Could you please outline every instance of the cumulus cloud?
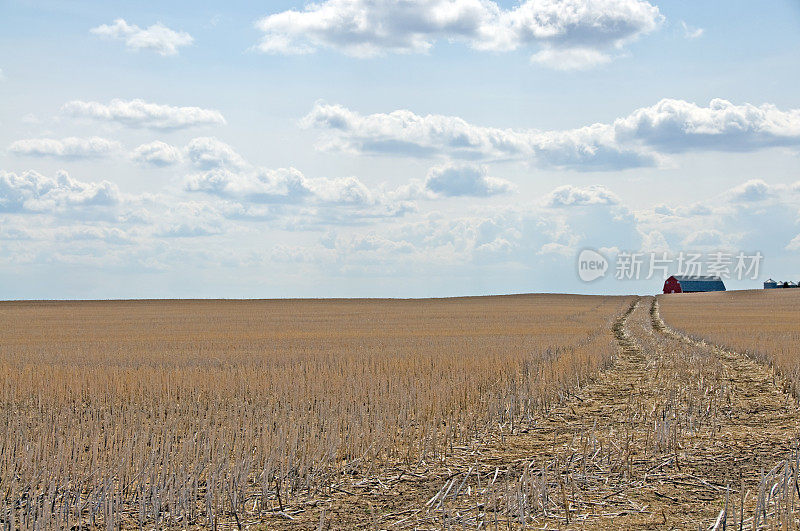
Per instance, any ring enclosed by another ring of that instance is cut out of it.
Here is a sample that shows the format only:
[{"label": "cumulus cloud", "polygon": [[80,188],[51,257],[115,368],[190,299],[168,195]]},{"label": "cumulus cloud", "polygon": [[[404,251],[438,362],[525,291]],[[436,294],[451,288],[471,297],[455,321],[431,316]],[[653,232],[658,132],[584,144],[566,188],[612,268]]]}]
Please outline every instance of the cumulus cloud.
[{"label": "cumulus cloud", "polygon": [[585,187],[579,187],[571,185],[564,185],[555,189],[545,197],[545,205],[552,207],[564,207],[594,205],[615,205],[620,203],[620,199],[612,192],[603,186],[599,185],[592,185]]},{"label": "cumulus cloud", "polygon": [[114,99],[109,103],[89,102],[77,100],[66,103],[61,109],[64,114],[80,118],[85,118],[114,123],[136,128],[148,128],[168,130],[173,129],[181,129],[195,126],[222,125],[226,123],[220,111],[195,107],[180,107],[146,102],[140,99],[128,100]]},{"label": "cumulus cloud", "polygon": [[319,148],[364,154],[421,157],[448,157],[470,160],[526,160],[543,167],[592,171],[615,170],[659,165],[671,154],[702,150],[731,151],[751,151],[772,147],[800,145],[800,109],[781,110],[773,105],[736,104],[716,98],[706,107],[681,100],[665,99],[652,106],[641,108],[611,123],[598,123],[574,129],[545,131],[496,128],[471,124],[459,117],[436,115],[421,116],[407,110],[363,115],[342,106],[318,102],[301,121],[301,126],[323,130]]},{"label": "cumulus cloud", "polygon": [[161,141],[154,141],[149,143],[143,144],[134,149],[131,158],[135,163],[145,166],[165,167],[180,163],[182,159],[181,151],[176,147]]},{"label": "cumulus cloud", "polygon": [[[185,151],[193,166],[200,171],[190,175],[184,181],[185,190],[192,192],[201,192],[229,200],[258,205],[287,205],[308,204],[328,206],[379,207],[388,212],[400,213],[410,210],[408,194],[388,193],[372,190],[356,177],[321,178],[309,178],[295,168],[270,169],[258,167],[249,163],[231,146],[213,137],[199,137],[191,140],[187,145]],[[263,209],[243,207],[234,214],[242,217],[262,215]]]},{"label": "cumulus cloud", "polygon": [[186,151],[189,158],[193,165],[199,169],[208,170],[217,168],[240,169],[247,167],[245,160],[229,145],[213,137],[199,137],[193,139],[187,144]]},{"label": "cumulus cloud", "polygon": [[120,203],[120,194],[117,186],[107,181],[95,182],[83,182],[72,178],[64,171],[58,171],[55,177],[48,177],[33,171],[27,171],[20,174],[10,172],[0,171],[0,212],[11,213],[37,212],[52,213],[78,207],[110,207]]},{"label": "cumulus cloud", "polygon": [[129,24],[122,18],[116,20],[110,25],[104,24],[89,30],[95,35],[124,41],[127,48],[134,51],[145,50],[152,51],[163,56],[173,56],[178,54],[178,48],[192,44],[193,40],[192,36],[185,32],[173,30],[159,23],[155,24],[143,29],[136,25]]},{"label": "cumulus cloud", "polygon": [[460,41],[477,50],[494,51],[509,51],[532,46],[542,46],[552,50],[594,50],[594,55],[584,53],[580,67],[588,66],[590,58],[596,64],[605,60],[597,61],[601,50],[617,49],[634,39],[657,28],[663,19],[657,7],[643,0],[608,0],[524,1],[512,9],[504,9],[492,0],[413,0],[401,2],[390,0],[327,0],[320,3],[309,4],[303,11],[291,10],[269,15],[258,21],[257,26],[265,35],[255,48],[265,53],[294,54],[311,53],[321,48],[331,48],[356,57],[367,57],[389,53],[426,53],[439,41]]},{"label": "cumulus cloud", "polygon": [[763,179],[753,179],[731,189],[729,195],[733,200],[749,202],[760,201],[769,198],[774,194],[774,190]]},{"label": "cumulus cloud", "polygon": [[417,210],[415,203],[407,198],[398,197],[368,188],[365,184],[355,177],[333,178],[309,178],[295,168],[268,169],[251,167],[245,170],[235,171],[224,168],[217,168],[188,176],[184,183],[185,190],[191,192],[201,192],[208,196],[224,200],[220,207],[221,214],[228,219],[243,221],[270,221],[274,227],[279,227],[285,230],[317,230],[331,226],[360,224],[374,220],[398,217]]},{"label": "cumulus cloud", "polygon": [[406,110],[399,110],[387,114],[378,113],[365,116],[341,106],[318,102],[301,121],[301,126],[323,130],[325,135],[319,145],[321,149],[338,150],[359,154],[387,155],[421,157],[445,156],[465,160],[533,160],[544,166],[581,169],[599,169],[647,166],[657,164],[654,155],[643,152],[639,147],[615,145],[613,127],[600,124],[572,130],[543,132],[534,130],[514,130],[473,125],[458,117],[435,115],[420,116]]},{"label": "cumulus cloud", "polygon": [[237,172],[222,168],[215,168],[208,171],[190,176],[186,179],[185,190],[193,192],[203,192],[230,199],[234,199],[257,203],[296,203],[312,193],[305,176],[299,171],[293,168],[273,170],[265,169],[243,172]]},{"label": "cumulus cloud", "polygon": [[19,140],[12,143],[9,147],[9,151],[17,155],[63,158],[89,158],[106,156],[121,148],[120,143],[99,137],[81,138],[70,137],[62,139],[38,138]]},{"label": "cumulus cloud", "polygon": [[638,109],[626,117],[616,120],[613,125],[617,142],[635,141],[668,153],[702,150],[733,151],[751,151],[767,147],[798,145],[800,141],[800,108],[783,111],[770,104],[756,106],[748,103],[737,105],[723,99],[712,99],[706,108],[683,100],[665,99],[652,106]]},{"label": "cumulus cloud", "polygon": [[225,201],[220,209],[224,217],[237,220],[268,220],[286,230],[319,229],[327,225],[349,225],[363,223],[373,220],[397,217],[416,211],[416,205],[408,193],[388,192],[381,189],[371,189],[356,177],[311,178],[294,168],[269,169],[257,167],[246,162],[229,146],[215,139],[201,138],[191,142],[187,151],[195,166],[203,170],[187,176],[184,181],[184,189],[189,192],[202,194]]},{"label": "cumulus cloud", "polygon": [[311,192],[316,196],[319,201],[326,203],[346,205],[356,205],[367,206],[376,204],[381,200],[376,193],[372,192],[365,184],[355,177],[334,178],[318,178],[309,180],[308,185]]},{"label": "cumulus cloud", "polygon": [[402,200],[391,200],[383,193],[371,190],[365,184],[355,177],[330,178],[309,178],[296,168],[281,168],[277,169],[253,168],[237,171],[222,167],[218,167],[188,176],[185,181],[185,190],[192,192],[201,192],[222,198],[244,203],[270,205],[297,205],[301,204],[331,206],[373,207],[381,206],[396,210],[403,207]]},{"label": "cumulus cloud", "polygon": [[451,164],[431,168],[424,183],[425,188],[435,194],[445,196],[474,196],[478,197],[495,195],[510,192],[514,187],[509,181],[489,176],[488,169],[484,166],[472,164]]}]

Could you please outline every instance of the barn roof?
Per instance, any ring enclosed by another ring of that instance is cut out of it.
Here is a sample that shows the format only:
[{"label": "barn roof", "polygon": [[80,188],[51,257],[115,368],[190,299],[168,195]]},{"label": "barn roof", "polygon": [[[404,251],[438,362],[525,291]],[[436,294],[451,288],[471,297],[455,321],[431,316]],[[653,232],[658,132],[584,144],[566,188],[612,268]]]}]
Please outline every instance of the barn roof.
[{"label": "barn roof", "polygon": [[719,276],[709,275],[675,275],[674,278],[680,283],[682,291],[687,292],[725,291],[726,289],[722,280]]}]

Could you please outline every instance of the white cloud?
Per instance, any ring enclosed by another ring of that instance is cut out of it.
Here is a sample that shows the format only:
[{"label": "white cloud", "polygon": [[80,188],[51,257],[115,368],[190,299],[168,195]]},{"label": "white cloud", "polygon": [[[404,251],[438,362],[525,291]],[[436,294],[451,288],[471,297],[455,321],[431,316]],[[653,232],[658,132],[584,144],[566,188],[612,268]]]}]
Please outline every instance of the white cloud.
[{"label": "white cloud", "polygon": [[425,188],[435,194],[443,196],[474,196],[479,197],[507,193],[515,188],[509,181],[489,176],[488,169],[484,166],[472,164],[455,164],[451,163],[431,168],[424,183]]},{"label": "white cloud", "polygon": [[186,191],[197,192],[203,192],[225,198],[257,203],[296,203],[312,193],[307,180],[301,172],[293,168],[273,170],[264,169],[242,172],[237,172],[222,168],[215,168],[208,171],[190,176],[186,180],[185,185]]},{"label": "white cloud", "polygon": [[371,190],[355,177],[337,178],[309,178],[294,168],[269,169],[253,168],[237,172],[222,168],[218,168],[186,177],[185,188],[188,192],[203,192],[206,196],[223,200],[219,207],[221,214],[228,219],[242,221],[269,221],[272,227],[291,231],[318,230],[334,226],[357,225],[383,219],[399,217],[416,210],[415,202]]},{"label": "white cloud", "polygon": [[107,156],[121,147],[118,142],[98,137],[83,138],[70,137],[62,139],[40,138],[26,139],[15,141],[8,147],[9,151],[17,155],[64,158],[86,158]]},{"label": "white cloud", "polygon": [[552,207],[561,207],[595,205],[615,205],[621,202],[619,198],[612,192],[603,186],[599,185],[592,185],[585,187],[579,187],[571,185],[564,185],[555,189],[545,197],[545,205]]},{"label": "white cloud", "polygon": [[193,40],[192,36],[185,32],[173,30],[159,23],[150,26],[144,29],[132,24],[129,24],[122,18],[116,20],[110,25],[103,24],[90,30],[92,34],[124,41],[128,49],[136,51],[143,50],[153,51],[163,56],[173,56],[178,54],[178,48],[192,44]]},{"label": "white cloud", "polygon": [[[247,161],[231,146],[213,137],[197,137],[188,142],[185,151],[193,166],[201,171],[185,177],[184,186],[188,192],[201,192],[231,201],[243,203],[238,207],[228,208],[229,212],[238,217],[272,216],[272,212],[255,206],[260,205],[298,205],[302,204],[326,207],[345,206],[371,210],[367,215],[399,215],[414,209],[408,189],[387,193],[370,189],[356,177],[318,178],[309,178],[295,168],[268,169],[255,166]],[[511,185],[507,182],[487,177],[484,184],[490,192]],[[337,217],[336,212],[328,211],[325,215]],[[419,181],[415,181],[415,187],[420,188]]]},{"label": "white cloud", "polygon": [[733,200],[749,202],[760,201],[771,197],[774,193],[773,189],[763,179],[753,179],[731,189],[729,194]]},{"label": "white cloud", "polygon": [[683,30],[684,38],[691,40],[696,39],[700,37],[704,34],[704,28],[698,28],[690,26],[684,21],[681,21],[680,23]]},{"label": "white cloud", "polygon": [[421,157],[440,156],[471,160],[528,160],[540,166],[588,171],[611,170],[660,165],[669,154],[703,150],[730,151],[751,151],[771,147],[800,145],[800,108],[783,111],[772,105],[735,104],[716,98],[706,107],[680,100],[665,99],[652,106],[641,108],[611,123],[598,123],[575,129],[549,131],[504,129],[474,125],[458,117],[438,115],[417,115],[407,110],[363,115],[342,106],[318,102],[301,121],[301,126],[320,129],[324,132],[319,148],[362,154]]},{"label": "white cloud", "polygon": [[209,195],[240,203],[240,207],[227,207],[229,214],[235,217],[257,217],[270,212],[255,207],[262,205],[312,206],[330,208],[325,214],[333,222],[347,223],[346,219],[353,211],[337,213],[335,207],[351,207],[359,210],[372,209],[364,215],[399,215],[414,208],[405,198],[393,197],[369,189],[365,184],[355,177],[332,178],[309,178],[295,168],[281,168],[277,169],[253,168],[237,171],[221,167],[188,176],[185,181],[185,189],[190,192],[203,192]]},{"label": "white cloud", "polygon": [[145,166],[149,165],[159,167],[164,167],[180,163],[182,159],[181,151],[174,146],[161,141],[155,141],[138,146],[132,153],[131,158],[135,163]]},{"label": "white cloud", "polygon": [[217,168],[242,169],[248,166],[244,159],[229,145],[215,138],[209,137],[200,137],[192,139],[187,145],[186,151],[189,158],[193,165],[199,169],[208,170]]},{"label": "white cloud", "polygon": [[[477,276],[510,289],[529,278],[532,271],[547,275],[547,284],[530,289],[559,285],[564,290],[574,289],[574,261],[577,251],[585,247],[600,249],[610,258],[619,251],[661,251],[700,250],[763,251],[772,269],[779,260],[791,261],[800,246],[798,215],[800,192],[794,185],[770,184],[757,179],[718,193],[704,212],[681,200],[633,212],[612,190],[599,185],[562,185],[536,201],[487,209],[475,206],[452,212],[430,212],[391,220],[409,212],[406,204],[368,187],[358,179],[313,179],[291,169],[268,171],[251,168],[234,172],[221,167],[198,175],[215,174],[221,179],[188,202],[179,196],[131,196],[120,194],[113,185],[78,181],[60,173],[53,179],[29,171],[21,175],[0,172],[0,258],[4,263],[71,264],[94,267],[174,268],[175,264],[240,268],[285,263],[329,280],[344,275],[400,279],[420,275],[453,279],[454,287]],[[287,183],[299,183],[300,194],[292,196]],[[103,217],[91,213],[108,209],[117,214]],[[280,237],[281,231],[313,231]]]},{"label": "white cloud", "polygon": [[425,180],[413,179],[406,185],[390,191],[372,190],[356,177],[320,178],[309,178],[295,168],[268,169],[256,167],[248,162],[228,144],[211,137],[197,137],[188,143],[185,151],[193,166],[201,171],[188,176],[185,181],[185,190],[192,192],[202,192],[230,200],[254,204],[283,204],[346,205],[358,207],[382,207],[388,212],[404,212],[413,207],[408,202],[418,198],[431,199],[449,196],[464,196],[483,197],[509,192],[516,188],[509,181],[489,176],[486,166],[461,163],[450,163],[431,168]]},{"label": "white cloud", "polygon": [[128,100],[116,99],[107,104],[77,100],[66,103],[62,108],[63,113],[72,116],[122,124],[131,127],[139,128],[143,127],[157,129],[180,129],[194,126],[215,125],[225,125],[225,120],[220,111],[195,107],[180,107],[146,102],[140,99]]},{"label": "white cloud", "polygon": [[320,3],[309,4],[303,11],[290,10],[266,16],[257,22],[257,27],[265,34],[256,49],[266,53],[292,54],[311,53],[320,48],[331,48],[356,57],[366,57],[390,53],[425,53],[439,41],[460,41],[477,50],[504,51],[539,45],[552,49],[566,50],[575,49],[600,51],[619,48],[639,36],[655,30],[663,19],[658,8],[643,0],[568,0],[524,1],[512,9],[504,9],[491,0],[412,0],[401,2],[390,0],[327,0]]},{"label": "white cloud", "polygon": [[366,206],[373,205],[379,202],[379,198],[365,184],[355,177],[345,177],[341,178],[322,178],[312,179],[308,181],[309,190],[314,194],[319,201],[326,203],[345,205],[357,205]]},{"label": "white cloud", "polygon": [[615,136],[618,142],[636,141],[665,152],[681,152],[699,150],[738,151],[751,151],[767,147],[794,145],[800,144],[800,108],[783,111],[770,104],[757,106],[749,104],[736,105],[723,99],[712,99],[706,108],[683,100],[665,99],[652,106],[638,109],[629,115],[614,122]]},{"label": "white cloud", "polygon": [[111,207],[120,203],[120,194],[117,186],[107,181],[95,182],[83,182],[72,178],[64,171],[58,171],[55,177],[46,177],[34,171],[28,171],[18,174],[11,172],[0,171],[0,212],[11,213],[33,212],[52,213],[84,207]]},{"label": "white cloud", "polygon": [[560,131],[514,130],[473,125],[458,117],[435,115],[420,116],[404,109],[386,114],[380,113],[365,116],[338,105],[317,103],[309,114],[301,120],[301,126],[322,129],[325,133],[324,141],[319,144],[320,148],[362,154],[426,157],[443,156],[467,160],[532,160],[544,166],[584,169],[602,169],[646,166],[656,164],[656,158],[637,147],[615,145],[613,128],[609,125],[597,124],[579,129]]}]

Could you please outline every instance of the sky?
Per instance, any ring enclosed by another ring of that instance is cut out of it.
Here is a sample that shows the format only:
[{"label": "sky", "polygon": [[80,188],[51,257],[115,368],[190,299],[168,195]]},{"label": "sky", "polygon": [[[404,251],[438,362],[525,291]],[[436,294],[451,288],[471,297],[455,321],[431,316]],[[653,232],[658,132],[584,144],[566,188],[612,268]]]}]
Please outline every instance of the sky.
[{"label": "sky", "polygon": [[[0,5],[0,299],[379,297],[429,297],[539,292],[617,294],[658,292],[669,273],[721,274],[729,289],[757,288],[766,279],[800,280],[800,2],[783,0],[768,3],[619,0],[318,0],[314,2],[120,2],[4,0]],[[592,280],[581,274],[580,254],[606,263]]]}]

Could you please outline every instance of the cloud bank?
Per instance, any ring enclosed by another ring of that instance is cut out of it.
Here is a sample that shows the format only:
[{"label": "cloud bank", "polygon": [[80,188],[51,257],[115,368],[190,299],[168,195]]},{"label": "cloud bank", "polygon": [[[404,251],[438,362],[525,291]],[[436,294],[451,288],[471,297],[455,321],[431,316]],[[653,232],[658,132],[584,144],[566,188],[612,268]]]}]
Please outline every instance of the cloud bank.
[{"label": "cloud bank", "polygon": [[59,171],[55,177],[48,177],[33,171],[27,171],[20,174],[10,172],[0,171],[0,213],[45,213],[50,214],[81,207],[107,207],[119,204],[120,194],[116,185],[107,181],[95,182],[83,182],[72,178],[64,171]]},{"label": "cloud bank", "polygon": [[256,25],[264,34],[256,49],[264,53],[295,54],[311,53],[321,48],[333,49],[352,56],[368,57],[390,53],[426,53],[439,41],[462,42],[476,50],[502,52],[534,46],[539,47],[546,56],[534,55],[534,61],[546,64],[552,63],[544,58],[569,53],[572,59],[560,66],[581,68],[609,61],[608,52],[619,49],[629,42],[656,29],[663,19],[657,7],[643,0],[525,0],[512,9],[505,9],[492,0],[409,0],[401,2],[390,0],[327,0],[308,5],[303,11],[289,10],[269,15],[258,21]]},{"label": "cloud bank", "polygon": [[458,117],[438,115],[421,116],[407,110],[363,115],[339,105],[317,103],[300,124],[323,132],[319,148],[361,154],[415,157],[447,157],[470,160],[527,160],[541,167],[590,171],[617,170],[658,165],[670,154],[702,150],[744,152],[774,147],[800,145],[800,109],[781,110],[773,105],[734,104],[723,99],[714,99],[706,106],[676,99],[665,99],[652,106],[641,108],[611,123],[598,123],[575,129],[549,131],[505,129],[476,125]]},{"label": "cloud bank", "polygon": [[216,110],[197,107],[180,107],[146,102],[140,99],[128,100],[115,99],[107,104],[90,101],[73,100],[63,105],[61,111],[64,115],[118,124],[134,128],[148,128],[166,130],[182,129],[196,126],[223,125],[227,122],[220,112]]},{"label": "cloud bank", "polygon": [[74,137],[69,137],[64,139],[40,138],[24,139],[13,142],[8,148],[10,152],[18,155],[40,157],[49,157],[69,159],[103,157],[121,148],[120,143],[99,137],[82,138]]}]

